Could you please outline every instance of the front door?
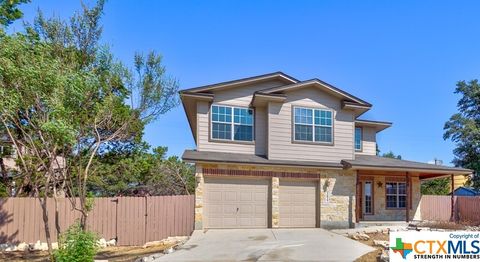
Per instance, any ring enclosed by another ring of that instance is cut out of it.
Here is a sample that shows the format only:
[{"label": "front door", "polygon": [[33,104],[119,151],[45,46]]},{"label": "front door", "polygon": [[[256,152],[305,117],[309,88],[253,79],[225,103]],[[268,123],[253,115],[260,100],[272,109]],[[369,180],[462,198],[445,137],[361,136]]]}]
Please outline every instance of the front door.
[{"label": "front door", "polygon": [[362,215],[368,215],[373,214],[373,185],[372,181],[363,181],[362,186]]}]

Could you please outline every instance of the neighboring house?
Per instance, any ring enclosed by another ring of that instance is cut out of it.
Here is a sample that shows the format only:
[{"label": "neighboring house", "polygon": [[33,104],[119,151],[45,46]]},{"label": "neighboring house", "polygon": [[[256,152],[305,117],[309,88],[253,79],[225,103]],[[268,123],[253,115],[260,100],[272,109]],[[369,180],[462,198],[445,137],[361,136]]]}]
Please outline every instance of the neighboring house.
[{"label": "neighboring house", "polygon": [[[20,149],[24,151],[19,151],[10,140],[8,136],[0,136],[0,178],[8,183],[14,188],[15,182],[14,180],[16,176],[21,176],[19,168],[17,165],[18,156],[19,152],[25,152],[24,149]],[[66,166],[65,158],[61,156],[57,156],[56,161],[52,164],[54,172],[59,172]],[[9,193],[11,197],[16,195],[15,189],[11,189],[13,190]],[[65,192],[57,191],[59,196],[63,196]]]},{"label": "neighboring house", "polygon": [[471,175],[464,175],[462,176],[458,175],[454,177],[454,187],[455,189],[461,187],[465,186],[468,182]]},{"label": "neighboring house", "polygon": [[4,172],[10,177],[12,176],[12,172],[17,169],[15,161],[17,157],[17,152],[15,148],[9,141],[4,138],[0,139],[0,175]]},{"label": "neighboring house", "polygon": [[454,190],[454,195],[457,196],[480,196],[480,191],[479,191],[475,189],[470,187],[466,187],[462,186]]},{"label": "neighboring house", "polygon": [[[467,184],[471,174],[467,174],[469,175],[456,175],[454,178],[454,189],[461,187]],[[434,160],[426,162],[429,164],[439,165],[443,165],[443,161],[435,158]]]},{"label": "neighboring house", "polygon": [[312,227],[333,228],[349,228],[361,221],[395,221],[419,218],[420,180],[469,174],[471,170],[380,157],[376,156],[376,134],[392,125],[388,122],[358,119],[360,115],[372,108],[371,104],[355,96],[317,79],[301,81],[280,72],[183,90],[180,94],[196,145],[196,150],[185,150],[183,160],[196,163],[196,182],[195,225],[197,229],[220,228]]}]

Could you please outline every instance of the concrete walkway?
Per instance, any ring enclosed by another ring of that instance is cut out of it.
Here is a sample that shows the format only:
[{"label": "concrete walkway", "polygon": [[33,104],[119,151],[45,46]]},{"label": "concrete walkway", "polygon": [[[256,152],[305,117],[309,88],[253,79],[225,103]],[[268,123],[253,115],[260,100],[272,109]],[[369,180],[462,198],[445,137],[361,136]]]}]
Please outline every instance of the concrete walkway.
[{"label": "concrete walkway", "polygon": [[366,253],[373,251],[373,248],[337,234],[321,229],[226,229],[224,230],[208,230],[205,234],[201,231],[195,231],[189,241],[175,252],[161,257],[154,261],[352,261]]}]

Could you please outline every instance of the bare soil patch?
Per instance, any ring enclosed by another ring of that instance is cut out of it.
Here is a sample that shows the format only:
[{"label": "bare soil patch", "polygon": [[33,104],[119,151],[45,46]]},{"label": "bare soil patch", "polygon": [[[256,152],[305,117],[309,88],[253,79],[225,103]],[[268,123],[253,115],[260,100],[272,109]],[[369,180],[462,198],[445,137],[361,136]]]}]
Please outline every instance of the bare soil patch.
[{"label": "bare soil patch", "polygon": [[376,233],[366,233],[370,238],[371,239],[365,241],[363,240],[356,240],[364,244],[374,247],[377,250],[368,253],[362,256],[355,261],[357,262],[362,262],[381,261],[380,256],[382,253],[383,247],[374,245],[374,240],[378,240],[387,241],[389,240],[389,234],[387,233],[378,232]]},{"label": "bare soil patch", "polygon": [[[153,254],[162,252],[166,249],[170,247],[166,245],[159,245],[155,246],[145,248],[134,246],[123,247],[121,246],[111,247],[107,247],[100,250],[97,255],[96,259],[112,261],[123,262],[130,261],[134,261],[139,258],[147,256]],[[30,261],[39,262],[48,261],[48,253],[44,251],[37,251],[31,252],[27,251],[23,252],[17,251],[12,252],[0,252],[0,261],[13,261],[17,262]]]}]

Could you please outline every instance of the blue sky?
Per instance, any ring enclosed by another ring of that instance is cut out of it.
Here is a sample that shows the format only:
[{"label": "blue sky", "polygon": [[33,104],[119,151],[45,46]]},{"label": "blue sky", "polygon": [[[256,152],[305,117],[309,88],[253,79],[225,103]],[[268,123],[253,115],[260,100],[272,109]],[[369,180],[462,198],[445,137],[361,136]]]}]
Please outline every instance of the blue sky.
[{"label": "blue sky", "polygon": [[[457,81],[477,78],[480,65],[479,31],[480,25],[478,14],[480,3],[464,1],[220,1],[176,1],[110,0],[105,7],[103,42],[108,43],[116,56],[127,64],[131,64],[134,52],[155,50],[163,54],[168,72],[179,80],[182,89],[276,71],[282,71],[301,80],[319,78],[373,104],[373,109],[362,117],[366,119],[390,121],[394,123],[393,127],[378,134],[378,143],[383,153],[391,150],[407,159],[425,162],[437,158],[449,163],[453,158],[453,143],[443,140],[443,125],[456,110],[457,97],[453,92]],[[145,139],[154,146],[164,145],[169,147],[169,154],[181,155],[184,149],[195,147],[183,109],[180,105],[146,128]],[[35,0],[23,7],[26,21],[31,21],[38,7],[47,15],[69,16],[81,6],[79,1]],[[21,23],[15,23],[10,30],[21,30]]]}]

